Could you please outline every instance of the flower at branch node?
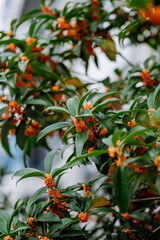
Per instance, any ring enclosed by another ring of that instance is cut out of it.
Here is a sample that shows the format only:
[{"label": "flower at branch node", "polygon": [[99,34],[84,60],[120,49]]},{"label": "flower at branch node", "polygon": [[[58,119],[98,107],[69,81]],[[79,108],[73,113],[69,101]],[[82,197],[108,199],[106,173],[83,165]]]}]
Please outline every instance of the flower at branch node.
[{"label": "flower at branch node", "polygon": [[89,110],[93,108],[93,106],[91,104],[87,103],[84,105],[84,109],[83,109],[85,113],[86,109],[90,109]]},{"label": "flower at branch node", "polygon": [[52,175],[51,174],[47,174],[46,173],[44,182],[48,188],[50,188],[55,187],[54,180],[53,182]]},{"label": "flower at branch node", "polygon": [[29,218],[25,220],[29,221],[28,222],[29,227],[33,230],[35,230],[36,226],[35,225],[35,219],[32,217]]},{"label": "flower at branch node", "polygon": [[88,221],[89,217],[90,216],[86,213],[81,212],[78,216],[79,220],[79,221],[83,223]]},{"label": "flower at branch node", "polygon": [[128,122],[128,125],[131,129],[138,125],[135,121],[135,120],[132,119],[131,122]]},{"label": "flower at branch node", "polygon": [[4,236],[4,240],[13,240],[13,237],[12,239],[9,235],[5,237]]},{"label": "flower at branch node", "polygon": [[83,119],[78,120],[75,118],[73,118],[73,121],[75,126],[78,132],[79,131],[83,131],[87,130],[87,127],[84,121],[81,120]]}]

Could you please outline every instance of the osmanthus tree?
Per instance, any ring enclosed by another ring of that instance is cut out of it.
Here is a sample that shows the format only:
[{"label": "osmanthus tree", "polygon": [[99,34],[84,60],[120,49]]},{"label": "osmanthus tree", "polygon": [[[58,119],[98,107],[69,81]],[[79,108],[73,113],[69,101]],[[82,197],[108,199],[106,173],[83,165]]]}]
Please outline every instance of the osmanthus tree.
[{"label": "osmanthus tree", "polygon": [[[157,51],[159,44],[160,7],[157,1],[109,1],[93,0],[71,5],[67,4],[62,11],[52,9],[52,1],[42,1],[42,8],[34,10],[27,14],[19,21],[14,20],[11,25],[11,32],[7,33],[1,32],[1,75],[0,82],[4,91],[1,97],[1,101],[4,106],[0,111],[1,117],[1,125],[2,145],[10,155],[8,140],[9,134],[15,133],[18,146],[24,151],[24,157],[30,153],[31,147],[41,145],[47,147],[46,136],[58,130],[61,134],[64,145],[62,149],[52,150],[46,157],[44,161],[45,173],[33,168],[25,168],[16,172],[13,177],[18,177],[17,182],[29,177],[38,177],[44,181],[44,187],[39,188],[28,200],[18,199],[11,214],[4,210],[0,210],[0,239],[8,240],[19,239],[39,239],[43,240],[56,239],[101,239],[112,240],[143,239],[150,240],[159,239],[160,221],[159,207],[160,195],[160,151],[159,145],[160,133],[160,100],[159,65],[156,57],[151,57],[145,61],[143,66],[133,66],[121,53],[116,51],[113,34],[113,29],[117,31],[121,44],[127,37],[131,44],[144,42]],[[81,59],[85,66],[87,72],[90,56],[98,67],[98,61],[95,48],[100,48],[107,55],[110,60],[115,60],[117,54],[124,58],[129,65],[129,69],[125,77],[119,69],[115,71],[120,79],[111,83],[109,78],[102,81],[106,89],[106,93],[99,93],[94,89],[87,91],[87,84],[82,83],[79,79],[74,77],[71,66],[74,59]],[[76,166],[87,165],[94,163],[97,169],[97,179],[93,176],[90,181],[75,184],[62,190],[59,186],[67,170]],[[54,169],[54,158],[57,151],[61,151],[61,157],[63,158],[68,148],[73,145],[73,151],[61,168]],[[26,39],[22,40],[17,37],[16,33],[20,25],[32,19]],[[128,103],[128,109],[123,110],[123,105]],[[6,90],[10,93],[7,99]],[[106,4],[111,5],[106,10]]]}]

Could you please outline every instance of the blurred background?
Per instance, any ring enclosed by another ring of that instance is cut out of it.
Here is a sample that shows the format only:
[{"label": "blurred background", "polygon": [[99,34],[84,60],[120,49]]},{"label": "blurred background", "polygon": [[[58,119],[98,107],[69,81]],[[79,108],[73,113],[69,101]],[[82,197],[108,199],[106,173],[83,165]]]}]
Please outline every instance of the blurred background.
[{"label": "blurred background", "polygon": [[[11,136],[9,140],[12,154],[13,154],[13,158],[12,158],[6,154],[1,145],[0,146],[0,208],[10,206],[20,197],[27,198],[39,187],[43,185],[43,181],[39,180],[24,180],[18,184],[16,188],[16,179],[12,180],[10,179],[14,172],[24,167],[22,158],[24,153],[16,146],[15,141],[15,137]],[[82,80],[95,82],[93,87],[97,88],[97,82],[102,80],[109,76],[113,81],[116,77],[113,70],[117,68],[124,69],[127,67],[126,62],[119,56],[117,56],[117,62],[112,62],[106,58],[105,54],[104,54],[97,50],[98,57],[99,63],[99,69],[95,66],[94,61],[90,60],[88,72],[88,76],[85,76],[85,70],[81,63],[78,59],[73,67],[74,71],[73,70],[74,75],[78,77]],[[41,8],[40,0],[0,0],[0,31],[10,31],[10,23],[13,19],[21,17],[25,13],[35,8]],[[88,167],[81,167],[83,168],[75,167],[72,171],[72,175],[67,174],[62,178],[63,180],[61,187],[64,187],[68,185],[71,185],[79,181],[84,181],[92,178],[94,172],[96,172],[95,168],[92,164]],[[134,64],[137,62],[141,62],[150,55],[150,50],[146,45],[136,47],[132,46],[132,47],[129,46],[122,50],[117,46],[117,51],[123,51],[123,55],[131,62]],[[37,149],[33,148],[32,150],[31,159],[28,158],[27,162],[28,166],[38,168],[43,170],[43,161],[48,151],[40,148]],[[61,148],[62,144],[58,134],[55,133],[53,138],[49,138],[48,142],[50,147],[54,149]],[[29,22],[26,22],[19,30],[18,34],[20,38],[24,38],[27,32],[29,26]],[[55,0],[53,6],[60,9],[69,1],[67,0]],[[63,165],[65,160],[62,161],[60,157],[60,153],[57,153],[56,159],[54,167],[59,167]],[[105,91],[104,87],[98,84],[98,90],[102,92]],[[71,152],[69,148],[67,153],[66,151],[65,157],[69,156]],[[115,36],[114,40],[116,41],[118,46],[118,40]],[[77,1],[73,0],[74,4]],[[9,202],[12,198],[12,200],[9,204]],[[117,33],[112,33],[115,35]]]}]

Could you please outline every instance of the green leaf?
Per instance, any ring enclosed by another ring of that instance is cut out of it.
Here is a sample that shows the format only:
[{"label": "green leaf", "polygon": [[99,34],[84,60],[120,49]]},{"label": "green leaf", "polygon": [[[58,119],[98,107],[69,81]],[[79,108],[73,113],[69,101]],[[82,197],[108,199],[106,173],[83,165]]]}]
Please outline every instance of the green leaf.
[{"label": "green leaf", "polygon": [[24,175],[17,180],[16,184],[22,180],[26,178],[32,177],[36,177],[43,178],[46,176],[41,172],[39,171],[35,171],[31,173],[28,173]]},{"label": "green leaf", "polygon": [[77,157],[81,155],[83,148],[84,145],[88,138],[88,131],[81,131],[83,132],[78,132],[76,135],[75,143],[76,147],[76,155]]},{"label": "green leaf", "polygon": [[53,222],[60,222],[61,221],[59,217],[55,214],[51,212],[45,212],[47,213],[43,213],[38,216],[37,221],[46,222],[52,221]]},{"label": "green leaf", "polygon": [[91,195],[90,197],[84,197],[82,200],[82,210],[84,213],[87,212],[88,209],[90,208],[92,200],[92,199]]},{"label": "green leaf", "polygon": [[129,131],[127,136],[125,136],[121,142],[120,147],[120,149],[122,149],[124,145],[130,142],[131,141],[133,141],[135,136],[140,135],[146,135],[145,131],[146,132],[150,130],[148,129],[147,129],[141,126],[137,126],[135,127],[131,130]]},{"label": "green leaf", "polygon": [[10,214],[6,211],[4,210],[0,210],[0,218],[1,218],[7,222],[8,222],[10,218]]},{"label": "green leaf", "polygon": [[32,208],[31,210],[31,207],[33,204],[34,203],[45,193],[46,193],[47,189],[47,187],[43,187],[39,189],[35,192],[33,194],[29,199],[27,203],[26,210],[27,216],[30,216],[31,212]]},{"label": "green leaf", "polygon": [[52,172],[51,171],[52,166],[55,155],[56,157],[57,150],[53,150],[48,154],[47,155],[44,161],[45,172],[46,171],[48,173]]},{"label": "green leaf", "polygon": [[29,229],[30,228],[26,223],[19,221],[18,222],[15,227],[14,229],[15,230],[10,233],[13,234],[22,230]]},{"label": "green leaf", "polygon": [[155,100],[154,93],[151,93],[148,98],[147,100],[148,108],[150,109],[155,107]]},{"label": "green leaf", "polygon": [[41,131],[40,132],[37,138],[37,142],[38,141],[43,137],[49,133],[56,130],[66,127],[68,127],[72,126],[72,123],[66,122],[57,122],[59,123],[52,124],[48,126]]},{"label": "green leaf", "polygon": [[69,99],[67,102],[67,107],[69,111],[72,116],[78,115],[78,112],[79,100],[77,96],[73,96],[75,97]]},{"label": "green leaf", "polygon": [[155,184],[160,195],[160,175],[157,175],[156,182]]},{"label": "green leaf", "polygon": [[137,0],[131,0],[130,2],[129,0],[129,5],[130,7],[141,8],[139,9],[143,8],[147,8],[147,4],[151,1],[147,0],[139,0],[141,1]]},{"label": "green leaf", "polygon": [[2,145],[9,155],[12,157],[12,155],[9,148],[8,137],[9,132],[11,124],[11,120],[9,119],[7,120],[6,121],[2,128],[1,133],[2,137],[1,141]]},{"label": "green leaf", "polygon": [[53,225],[50,229],[48,234],[49,236],[60,229],[62,229],[79,220],[75,219],[67,218],[63,218],[61,221],[63,222],[60,224],[53,224]]},{"label": "green leaf", "polygon": [[111,61],[115,61],[116,59],[116,46],[114,41],[112,40],[111,40],[108,39],[104,41],[103,46],[102,46],[105,51],[105,52],[107,56]]},{"label": "green leaf", "polygon": [[0,232],[4,234],[7,234],[7,223],[4,219],[0,217]]},{"label": "green leaf", "polygon": [[68,114],[70,114],[68,110],[62,107],[54,106],[50,107],[49,107],[44,110],[44,111],[48,111],[52,110],[53,111],[62,112]]},{"label": "green leaf", "polygon": [[0,109],[0,118],[4,112],[8,109],[8,107],[4,107]]},{"label": "green leaf", "polygon": [[[100,96],[98,96],[98,97],[93,105],[93,107],[97,106],[99,103],[99,102],[103,100],[103,99],[116,94],[119,94],[119,92],[112,92],[108,93],[100,94]],[[118,100],[119,100],[119,99],[118,98]]]},{"label": "green leaf", "polygon": [[141,99],[142,99],[142,96],[139,97],[133,101],[132,105],[131,105],[129,110],[133,110],[137,102]]},{"label": "green leaf", "polygon": [[28,61],[19,61],[18,64],[19,69],[24,73],[26,70],[26,66],[27,68]]},{"label": "green leaf", "polygon": [[128,211],[129,203],[129,196],[128,179],[127,174],[124,167],[123,166],[119,166],[116,170],[114,178],[114,182],[115,196],[115,200],[119,207],[121,212],[124,213]]},{"label": "green leaf", "polygon": [[21,122],[17,128],[16,131],[16,142],[21,149],[23,149],[25,136],[25,128],[26,124],[25,121],[21,121]]},{"label": "green leaf", "polygon": [[25,168],[20,170],[19,170],[14,173],[13,177],[15,177],[20,176],[20,177],[30,173],[35,173],[36,172],[41,173],[44,175],[42,176],[46,176],[40,171],[34,168]]},{"label": "green leaf", "polygon": [[99,104],[90,111],[95,112],[96,112],[96,111],[101,109],[103,107],[110,103],[118,101],[120,101],[120,99],[116,98],[110,98],[106,100],[105,100],[101,103]]},{"label": "green leaf", "polygon": [[30,109],[25,109],[25,111],[24,111],[29,118],[33,119],[39,123],[43,125],[47,124],[46,123],[46,121],[45,118],[41,115],[43,114],[41,114],[37,111]]},{"label": "green leaf", "polygon": [[35,60],[31,62],[31,66],[34,71],[40,76],[44,77],[45,79],[47,78],[51,78],[53,80],[60,80],[61,82],[61,79],[57,74],[53,73],[51,69],[46,65],[42,64],[39,62]]},{"label": "green leaf", "polygon": [[30,99],[26,100],[22,103],[25,104],[38,105],[51,106],[52,105],[50,101],[45,100],[41,99]]},{"label": "green leaf", "polygon": [[156,89],[155,88],[153,99],[154,97],[154,106],[155,108],[156,104],[158,98],[160,94],[160,84],[159,84]]},{"label": "green leaf", "polygon": [[93,90],[93,89],[89,91],[80,99],[80,101],[78,107],[78,114],[80,114],[80,111],[84,102],[89,95]]}]

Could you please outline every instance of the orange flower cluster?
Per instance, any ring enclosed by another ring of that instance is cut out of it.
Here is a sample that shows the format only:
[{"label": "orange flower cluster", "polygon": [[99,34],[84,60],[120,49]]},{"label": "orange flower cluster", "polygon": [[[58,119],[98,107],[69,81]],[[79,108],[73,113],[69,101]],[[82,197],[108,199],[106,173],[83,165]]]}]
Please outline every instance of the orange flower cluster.
[{"label": "orange flower cluster", "polygon": [[51,240],[49,238],[45,237],[40,237],[40,240]]},{"label": "orange flower cluster", "polygon": [[[49,194],[52,198],[53,196],[53,201],[59,209],[63,209],[64,210],[68,204],[68,203],[60,201],[62,200],[60,199],[64,197],[60,194],[60,193],[55,187],[54,180],[53,182],[52,176],[51,174],[47,174],[46,173],[44,182],[49,189],[48,195]],[[50,208],[46,209],[49,210],[49,209]]]},{"label": "orange flower cluster", "polygon": [[65,210],[68,205],[68,203],[66,202],[61,201],[62,196],[63,197],[60,193],[56,188],[52,189],[54,188],[50,188],[49,193],[50,196],[53,197],[53,202],[57,204],[55,205],[60,209]]},{"label": "orange flower cluster", "polygon": [[15,101],[10,101],[9,104],[8,108],[3,114],[1,118],[4,119],[8,119],[12,117],[13,115],[14,117],[12,121],[12,124],[16,124],[18,121],[22,119],[22,116],[21,116],[23,113],[23,111],[21,107],[17,102],[18,101],[13,100]]},{"label": "orange flower cluster", "polygon": [[29,227],[33,230],[35,230],[36,226],[35,223],[35,219],[32,217],[29,218],[25,220],[29,221],[28,222]]},{"label": "orange flower cluster", "polygon": [[91,195],[90,188],[90,187],[85,184],[82,185],[83,187],[84,192],[85,190],[84,197],[89,197]]},{"label": "orange flower cluster", "polygon": [[117,146],[115,147],[110,147],[109,145],[108,150],[108,152],[109,156],[113,158],[113,157],[117,156],[118,160],[115,160],[116,165],[119,166],[123,165],[127,158],[127,156],[123,155],[123,151],[119,151],[120,140],[117,141]]},{"label": "orange flower cluster", "polygon": [[132,119],[131,122],[128,122],[128,125],[131,129],[138,125],[135,121],[135,120]]},{"label": "orange flower cluster", "polygon": [[15,240],[12,238],[8,235],[9,236],[4,237],[4,240]]},{"label": "orange flower cluster", "polygon": [[148,169],[145,167],[139,166],[141,165],[138,165],[134,166],[134,171],[137,172],[142,173],[144,176],[144,173],[148,172]]},{"label": "orange flower cluster", "polygon": [[157,119],[151,112],[153,111],[154,113],[155,109],[153,108],[148,110],[148,114],[153,123],[153,124],[155,127],[156,128],[157,128],[160,133],[160,119]]},{"label": "orange flower cluster", "polygon": [[[40,46],[34,45],[32,48],[32,52],[41,52],[42,48]],[[26,43],[29,47],[35,40],[35,39],[31,37],[29,37],[26,39]]]},{"label": "orange flower cluster", "polygon": [[53,182],[52,175],[51,174],[47,174],[46,173],[44,182],[48,188],[50,188],[55,187],[54,180]]},{"label": "orange flower cluster", "polygon": [[154,163],[159,169],[160,167],[160,155],[156,157],[154,161]]},{"label": "orange flower cluster", "polygon": [[25,135],[28,137],[32,136],[37,137],[39,132],[40,126],[38,122],[34,122],[30,125],[29,125],[25,131]]},{"label": "orange flower cluster", "polygon": [[99,134],[99,136],[106,135],[108,130],[105,128],[101,130]]},{"label": "orange flower cluster", "polygon": [[158,5],[159,6],[155,6],[151,3],[149,4],[148,5],[147,10],[143,10],[143,9],[139,11],[139,16],[146,21],[147,21],[155,25],[160,25],[160,6]]},{"label": "orange flower cluster", "polygon": [[147,69],[143,69],[145,70],[142,70],[142,72],[140,76],[143,80],[145,86],[149,87],[154,86],[155,82],[155,80],[152,80],[150,73],[151,72]]},{"label": "orange flower cluster", "polygon": [[[54,95],[54,99],[57,101],[60,101],[61,100],[63,95],[59,93],[57,93]],[[54,92],[59,92],[59,87],[57,86],[53,86],[52,89]]]},{"label": "orange flower cluster", "polygon": [[73,37],[74,39],[74,40],[78,41],[84,37],[85,33],[89,32],[88,31],[87,26],[88,28],[88,26],[85,19],[81,19],[76,22],[74,22],[70,23],[66,21],[65,16],[62,16],[62,17],[58,19],[58,27],[62,30],[58,35],[58,36],[62,34],[63,37]]},{"label": "orange flower cluster", "polygon": [[83,119],[77,120],[74,116],[73,121],[73,122],[78,132],[79,131],[86,131],[87,130],[87,126],[84,121],[81,120]]},{"label": "orange flower cluster", "polygon": [[87,103],[86,103],[83,110],[85,113],[86,109],[87,109],[91,110],[93,107],[91,104]]},{"label": "orange flower cluster", "polygon": [[127,228],[124,228],[122,231],[128,234],[129,234],[129,238],[132,240],[136,239],[135,238],[135,234],[131,232],[133,231],[132,230]]},{"label": "orange flower cluster", "polygon": [[95,21],[100,19],[100,9],[98,8],[99,6],[99,0],[92,0],[92,4],[93,12],[92,20]]},{"label": "orange flower cluster", "polygon": [[81,212],[78,216],[79,220],[79,221],[83,223],[88,221],[89,217],[90,216],[86,213]]}]

